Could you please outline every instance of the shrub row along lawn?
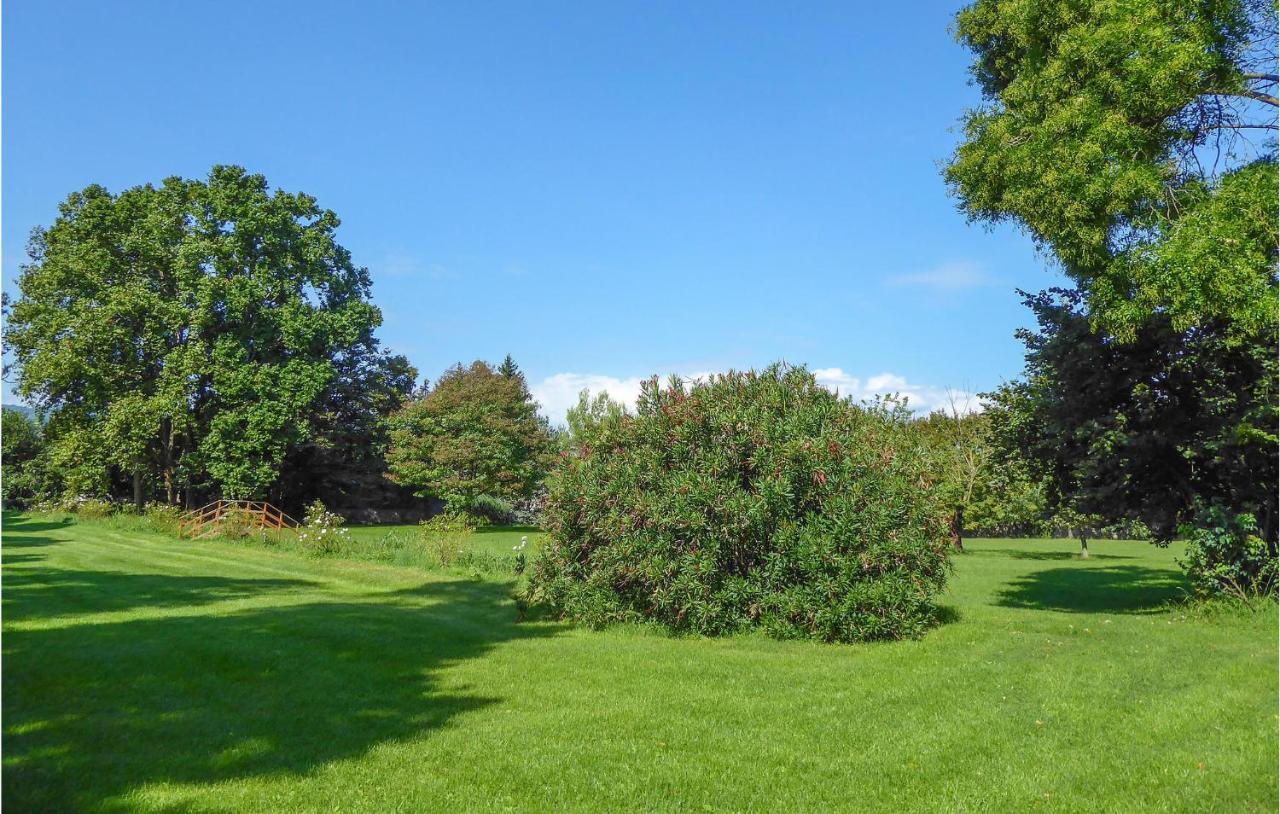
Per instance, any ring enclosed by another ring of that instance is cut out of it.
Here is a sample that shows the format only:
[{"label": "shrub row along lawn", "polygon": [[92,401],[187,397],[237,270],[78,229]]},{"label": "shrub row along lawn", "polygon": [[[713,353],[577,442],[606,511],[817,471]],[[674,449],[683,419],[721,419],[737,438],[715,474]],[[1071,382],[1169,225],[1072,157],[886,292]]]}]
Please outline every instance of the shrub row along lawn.
[{"label": "shrub row along lawn", "polygon": [[639,626],[594,632],[548,621],[517,623],[511,582],[218,541],[186,542],[116,526],[7,515],[4,521],[4,804],[9,811],[879,811],[1274,811],[1277,805],[1276,608],[1266,601],[1254,609],[1170,606],[1183,589],[1172,551],[1130,542],[1095,541],[1092,558],[1080,561],[1070,540],[971,540],[942,599],[949,621],[917,640],[860,646],[781,642],[758,636],[672,638]]}]

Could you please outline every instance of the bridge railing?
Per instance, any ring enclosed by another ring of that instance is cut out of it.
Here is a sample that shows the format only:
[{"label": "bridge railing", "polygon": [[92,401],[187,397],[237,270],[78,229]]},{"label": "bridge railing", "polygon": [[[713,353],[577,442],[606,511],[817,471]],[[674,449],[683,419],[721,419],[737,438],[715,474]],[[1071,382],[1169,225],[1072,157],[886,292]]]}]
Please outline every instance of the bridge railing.
[{"label": "bridge railing", "polygon": [[233,500],[221,499],[210,503],[183,516],[179,526],[179,536],[193,539],[215,534],[227,518],[236,517],[256,528],[267,530],[279,530],[298,527],[300,522],[266,501]]}]

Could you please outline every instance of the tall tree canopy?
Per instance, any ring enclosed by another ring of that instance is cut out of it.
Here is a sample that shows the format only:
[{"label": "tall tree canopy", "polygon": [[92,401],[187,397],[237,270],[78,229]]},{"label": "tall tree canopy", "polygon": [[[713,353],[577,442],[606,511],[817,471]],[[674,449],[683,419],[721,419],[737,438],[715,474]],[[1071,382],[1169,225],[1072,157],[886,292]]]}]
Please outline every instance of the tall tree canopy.
[{"label": "tall tree canopy", "polygon": [[329,507],[405,506],[415,501],[409,492],[394,485],[387,477],[385,454],[389,441],[390,419],[410,397],[418,374],[405,357],[378,352],[375,347],[334,359],[334,376],[314,411],[311,438],[292,448],[284,462],[281,480],[282,504],[297,507],[318,498]]},{"label": "tall tree canopy", "polygon": [[999,413],[990,402],[982,412],[968,411],[969,406],[952,403],[949,409],[937,410],[911,424],[924,437],[933,462],[932,467],[942,501],[949,511],[953,546],[962,550],[962,536],[968,532],[1001,535],[1034,534],[1042,532],[1053,520],[1047,511],[1043,485],[1026,464],[1024,450],[1008,451],[995,435],[994,419]]},{"label": "tall tree canopy", "polygon": [[1226,318],[1232,337],[1247,338],[1276,325],[1276,7],[1271,0],[978,0],[957,15],[956,35],[975,55],[972,72],[985,102],[965,116],[963,141],[944,172],[969,217],[989,222],[1012,220],[1026,228],[1090,294],[1091,315],[1122,338],[1133,338],[1149,313],[1167,312],[1178,329]]},{"label": "tall tree canopy", "polygon": [[510,358],[498,371],[480,360],[467,367],[457,365],[445,372],[426,394],[407,403],[393,419],[388,461],[393,479],[424,497],[443,498],[453,510],[467,511],[480,495],[509,499],[530,495],[548,470],[554,448],[547,421],[539,415],[523,375]]},{"label": "tall tree canopy", "polygon": [[1022,335],[1028,346],[1026,378],[1000,390],[993,420],[1009,447],[1025,451],[1048,479],[1051,500],[1063,508],[1142,520],[1160,540],[1168,540],[1185,521],[1199,524],[1191,546],[1214,565],[1201,571],[1253,578],[1269,571],[1229,560],[1258,557],[1258,530],[1274,559],[1276,534],[1277,240],[1276,4],[1271,0],[978,0],[957,15],[956,34],[974,53],[972,72],[985,101],[965,117],[964,136],[944,175],[969,217],[986,222],[1013,221],[1027,230],[1078,286],[1029,298],[1041,330]]},{"label": "tall tree canopy", "polygon": [[278,482],[287,452],[315,437],[325,398],[352,383],[352,371],[405,366],[388,358],[373,334],[382,317],[369,300],[370,276],[336,240],[337,216],[308,195],[269,190],[266,178],[233,166],[215,166],[205,181],[174,178],[112,194],[97,184],[68,196],[52,226],[34,231],[15,300],[8,309],[7,344],[14,356],[20,394],[46,411],[53,458],[68,467],[70,487],[103,490],[112,471],[131,473],[138,501],[151,481],[158,482],[171,502],[181,489],[243,497],[264,496]]},{"label": "tall tree canopy", "polygon": [[986,474],[991,456],[986,416],[961,410],[961,406],[953,403],[948,410],[936,410],[915,425],[927,440],[934,465],[943,502],[950,514],[949,520],[952,545],[958,550],[963,550],[962,538],[966,527],[966,513],[977,499]]}]

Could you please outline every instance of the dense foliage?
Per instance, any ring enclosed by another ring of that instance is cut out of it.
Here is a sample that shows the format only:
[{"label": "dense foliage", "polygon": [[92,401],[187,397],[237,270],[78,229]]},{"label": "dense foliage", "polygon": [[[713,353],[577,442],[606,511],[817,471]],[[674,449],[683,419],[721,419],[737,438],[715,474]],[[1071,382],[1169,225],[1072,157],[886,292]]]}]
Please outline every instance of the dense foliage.
[{"label": "dense foliage", "polygon": [[1120,342],[1092,325],[1078,292],[1056,291],[1026,298],[1039,320],[1039,330],[1020,332],[1028,350],[1025,378],[1005,386],[992,395],[1003,448],[1023,452],[1044,477],[1053,506],[1068,504],[1082,512],[1142,521],[1160,541],[1167,541],[1211,505],[1255,516],[1274,551],[1277,516],[1277,358],[1260,343],[1239,344],[1229,341],[1223,329],[1176,330],[1167,316],[1153,317],[1131,342]]},{"label": "dense foliage", "polygon": [[[1000,389],[993,419],[1007,451],[1019,450],[1044,482],[1051,510],[1067,516],[1098,514],[1141,521],[1159,541],[1169,540],[1183,526],[1197,540],[1247,539],[1242,529],[1256,520],[1258,537],[1276,556],[1277,240],[1276,5],[1270,0],[1141,0],[1065,2],[978,0],[957,15],[956,34],[974,53],[973,74],[985,101],[965,118],[964,137],[945,173],[968,216],[990,222],[1012,220],[1030,232],[1077,285],[1028,298],[1041,330],[1022,334],[1028,348],[1026,378]],[[1254,549],[1213,543],[1213,559]],[[1259,570],[1242,561],[1228,568],[1248,579]]]},{"label": "dense foliage", "polygon": [[471,517],[487,523],[502,525],[514,525],[517,521],[517,510],[512,502],[489,494],[481,494],[471,501],[468,513]]},{"label": "dense foliage", "polygon": [[334,238],[339,219],[308,195],[269,191],[266,179],[237,167],[217,166],[204,181],[169,178],[160,186],[143,185],[113,195],[96,184],[67,197],[53,226],[33,232],[29,260],[17,282],[19,295],[8,310],[6,345],[16,361],[19,394],[46,411],[50,456],[70,491],[105,495],[119,476],[132,478],[134,500],[141,506],[148,491],[158,489],[173,503],[181,492],[259,498],[278,488],[287,455],[321,434],[329,405],[362,388],[369,371],[402,374],[408,365],[385,354],[372,334],[382,315],[369,301],[370,278]]},{"label": "dense foliage", "polygon": [[425,394],[408,402],[393,418],[387,457],[392,477],[421,496],[443,498],[452,510],[470,511],[484,495],[509,500],[533,494],[553,458],[551,433],[545,419],[539,416],[523,375],[512,364],[505,374],[478,360],[469,367],[453,366]]},{"label": "dense foliage", "polygon": [[654,378],[644,386],[636,415],[607,418],[596,432],[595,444],[564,455],[553,477],[544,518],[548,537],[532,572],[527,598],[556,607],[567,617],[595,625],[648,618],[676,630],[714,635],[758,627],[776,636],[841,641],[905,637],[920,633],[935,617],[934,597],[943,588],[948,568],[947,508],[938,500],[928,452],[903,409],[886,406],[863,409],[819,386],[807,369],[774,366],[762,372],[731,373],[688,385],[675,378],[664,388]]},{"label": "dense foliage", "polygon": [[1113,331],[1127,334],[1157,308],[1170,314],[1179,328],[1227,317],[1246,333],[1274,323],[1276,64],[1276,13],[1272,0],[1052,0],[978,0],[957,15],[956,34],[974,53],[972,73],[985,102],[966,116],[963,140],[945,173],[966,214],[985,221],[1013,220],[1026,228],[1092,296],[1096,317],[1108,320]]},{"label": "dense foliage", "polygon": [[964,535],[970,531],[986,536],[1039,534],[1053,527],[1053,519],[1047,512],[1043,484],[1032,474],[1020,452],[1005,450],[993,436],[992,413],[971,410],[975,405],[954,405],[948,410],[938,410],[915,422],[914,428],[923,435],[932,456],[931,468],[937,478],[940,497],[950,510],[952,543],[959,549]]},{"label": "dense foliage", "polygon": [[[973,496],[964,511],[965,525],[963,529],[980,536],[1030,536],[1055,533],[1062,529],[1071,531],[1073,524],[1061,522],[1062,518],[1049,511],[1043,483],[1033,476],[1031,467],[1021,452],[1009,452],[988,441],[990,445],[990,457],[986,460]],[[1097,529],[1107,525],[1106,519],[1099,518],[1092,526]],[[992,426],[991,416],[984,417],[988,435]]]},{"label": "dense foliage", "polygon": [[952,545],[961,551],[967,511],[975,501],[980,484],[986,473],[990,454],[985,420],[981,415],[961,411],[960,405],[952,405],[950,410],[938,410],[916,423],[916,429],[923,434],[932,454],[932,468],[937,478],[940,496],[950,510],[950,529]]},{"label": "dense foliage", "polygon": [[312,436],[291,449],[283,464],[279,487],[281,504],[292,506],[306,505],[309,500],[322,499],[326,505],[348,507],[411,506],[417,502],[409,491],[397,486],[388,479],[385,452],[389,442],[389,418],[406,402],[413,390],[417,373],[404,356],[379,353],[348,354],[333,360],[334,376],[312,415]]},{"label": "dense foliage", "polygon": [[1203,511],[1194,524],[1188,524],[1186,550],[1182,563],[1192,581],[1193,587],[1200,594],[1226,593],[1238,597],[1245,597],[1252,593],[1275,594],[1280,566],[1274,539],[1268,541],[1254,516],[1246,513],[1237,514],[1218,506],[1211,506]]},{"label": "dense foliage", "polygon": [[47,475],[44,469],[42,455],[45,445],[42,428],[30,414],[6,406],[0,412],[2,423],[0,429],[0,498],[5,506],[19,505],[38,497],[44,492]]},{"label": "dense foliage", "polygon": [[593,397],[588,389],[579,391],[578,402],[566,410],[565,427],[559,434],[560,445],[562,449],[572,452],[593,443],[594,435],[598,429],[609,421],[617,419],[628,413],[626,406],[620,402],[613,400],[605,390],[598,391]]}]

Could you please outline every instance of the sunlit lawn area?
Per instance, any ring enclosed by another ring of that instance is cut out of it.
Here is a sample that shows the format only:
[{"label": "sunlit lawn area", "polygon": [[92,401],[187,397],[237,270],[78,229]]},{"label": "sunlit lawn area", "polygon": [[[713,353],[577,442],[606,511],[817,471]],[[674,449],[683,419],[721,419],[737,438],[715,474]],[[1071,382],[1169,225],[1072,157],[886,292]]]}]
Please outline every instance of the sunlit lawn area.
[{"label": "sunlit lawn area", "polygon": [[[1183,592],[1175,553],[1142,543],[1095,541],[1085,561],[1070,540],[970,540],[944,600],[952,619],[918,641],[842,647],[754,638],[672,638],[636,627],[594,632],[550,622],[517,622],[509,580],[467,578],[365,561],[312,558],[244,543],[184,542],[125,528],[6,515],[4,522],[3,802],[7,811],[922,811],[1275,811],[1277,804],[1277,621],[1274,603],[1253,611],[1192,611],[1168,605]],[[508,554],[522,532],[509,529],[478,538]]]},{"label": "sunlit lawn area", "polygon": [[[510,556],[522,537],[529,537],[527,553],[535,552],[542,534],[535,527],[507,526],[481,526],[470,539],[470,545],[473,550],[497,556]],[[422,537],[422,531],[418,525],[375,525],[371,526],[351,526],[348,531],[354,541],[367,545],[390,539],[400,542],[419,541]]]}]

